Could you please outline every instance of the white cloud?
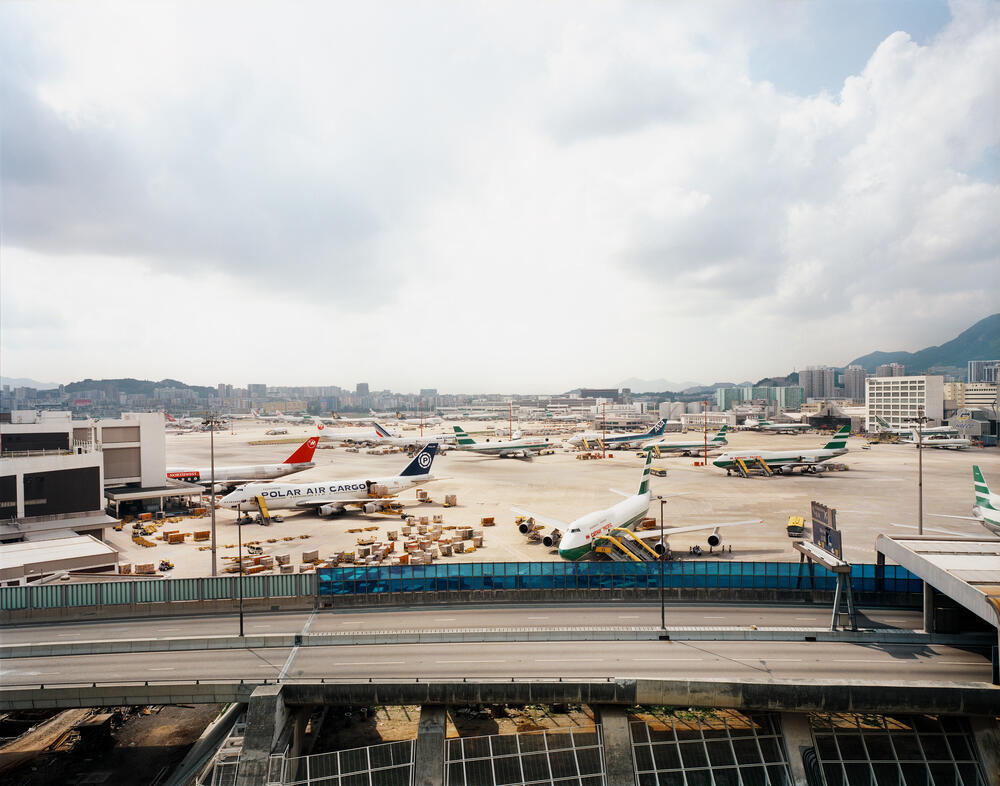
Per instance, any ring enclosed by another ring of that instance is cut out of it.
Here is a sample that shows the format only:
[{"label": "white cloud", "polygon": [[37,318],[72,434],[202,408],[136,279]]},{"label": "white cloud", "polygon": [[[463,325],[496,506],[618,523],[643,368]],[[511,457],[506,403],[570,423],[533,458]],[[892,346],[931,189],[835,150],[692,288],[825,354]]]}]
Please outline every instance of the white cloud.
[{"label": "white cloud", "polygon": [[[754,378],[813,362],[841,363],[873,349],[917,348],[946,340],[996,307],[998,184],[977,177],[977,167],[995,144],[1000,15],[990,3],[962,2],[947,28],[922,45],[901,30],[885,37],[860,73],[846,75],[840,94],[793,95],[750,76],[752,53],[800,31],[802,10],[744,4],[329,6],[315,4],[9,6],[0,10],[0,98],[4,103],[4,355],[8,372],[41,378],[143,374],[206,383],[245,378],[264,363],[273,383],[346,384],[356,378],[402,389],[553,390],[632,377]],[[41,287],[58,287],[67,303],[106,295],[140,304],[142,324],[123,336],[108,313],[73,314],[73,329],[49,325],[59,340],[34,353],[27,317]],[[175,341],[178,330],[224,344],[191,348]]]}]

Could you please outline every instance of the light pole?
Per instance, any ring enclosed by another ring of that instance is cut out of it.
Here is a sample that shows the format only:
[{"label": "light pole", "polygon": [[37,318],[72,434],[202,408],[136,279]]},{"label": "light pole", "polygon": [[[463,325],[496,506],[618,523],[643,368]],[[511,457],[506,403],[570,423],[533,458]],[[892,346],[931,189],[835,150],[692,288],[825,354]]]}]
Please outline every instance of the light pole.
[{"label": "light pole", "polygon": [[660,598],[661,624],[661,630],[665,631],[665,606],[664,573],[664,563],[666,559],[666,546],[664,534],[664,511],[663,507],[666,501],[662,495],[658,495],[658,499],[660,504],[660,545],[663,550],[659,557],[659,576]]},{"label": "light pole", "polygon": [[211,414],[203,420],[203,426],[208,425],[210,432],[210,481],[211,485],[210,494],[211,505],[210,509],[211,523],[211,574],[213,577],[217,576],[217,548],[216,527],[215,482],[214,449],[214,429],[218,422],[217,416]]},{"label": "light pole", "polygon": [[917,442],[918,464],[918,535],[923,536],[923,515],[922,492],[922,452],[923,448],[922,441],[922,428],[923,424],[926,420],[925,416],[922,414],[916,417],[917,427]]},{"label": "light pole", "polygon": [[241,519],[237,517],[238,547],[238,581],[239,603],[239,637],[244,638],[244,622],[243,599],[243,585],[242,580],[243,576],[242,553],[242,526]]}]

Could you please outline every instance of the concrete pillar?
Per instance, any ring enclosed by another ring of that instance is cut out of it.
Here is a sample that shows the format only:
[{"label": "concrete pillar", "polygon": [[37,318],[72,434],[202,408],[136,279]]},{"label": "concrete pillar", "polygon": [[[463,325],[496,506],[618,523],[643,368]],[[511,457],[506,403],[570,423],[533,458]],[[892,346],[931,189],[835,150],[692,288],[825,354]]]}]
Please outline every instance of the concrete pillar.
[{"label": "concrete pillar", "polygon": [[413,786],[444,786],[445,749],[447,714],[447,707],[440,705],[422,705],[420,712],[417,736],[414,749]]},{"label": "concrete pillar", "polygon": [[602,729],[606,775],[606,783],[610,786],[633,786],[636,782],[632,749],[632,743],[627,713],[625,707],[616,705],[599,705],[597,709]]},{"label": "concrete pillar", "polygon": [[990,786],[1000,786],[1000,729],[995,718],[979,716],[972,716],[970,721],[980,759],[986,774],[986,783]]},{"label": "concrete pillar", "polygon": [[923,628],[924,632],[929,634],[934,633],[934,589],[926,580],[923,584]]},{"label": "concrete pillar", "polygon": [[807,713],[797,713],[783,712],[780,717],[785,745],[791,772],[791,786],[808,786],[802,754],[804,749],[812,747],[813,743]]},{"label": "concrete pillar", "polygon": [[236,786],[254,786],[266,782],[268,770],[268,761],[275,743],[286,726],[288,719],[288,711],[282,698],[280,685],[264,685],[256,687],[251,695],[247,711],[246,726],[237,779]]}]

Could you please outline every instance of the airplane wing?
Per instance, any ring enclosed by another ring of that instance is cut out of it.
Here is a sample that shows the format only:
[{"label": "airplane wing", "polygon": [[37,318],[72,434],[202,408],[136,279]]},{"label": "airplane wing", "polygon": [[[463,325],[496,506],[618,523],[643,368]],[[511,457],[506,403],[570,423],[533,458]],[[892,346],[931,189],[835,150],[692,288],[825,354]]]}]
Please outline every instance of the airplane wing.
[{"label": "airplane wing", "polygon": [[[657,495],[653,498],[667,498],[687,495],[692,492],[676,492],[662,495]],[[634,496],[634,493],[629,493],[618,489],[610,488],[608,490],[611,492],[626,498]]]},{"label": "airplane wing", "polygon": [[982,519],[976,517],[970,516],[959,516],[944,514],[928,514],[934,516],[941,517],[972,521],[978,523],[982,523]]},{"label": "airplane wing", "polygon": [[759,524],[764,525],[764,520],[743,520],[741,521],[727,522],[692,525],[684,527],[675,527],[664,530],[664,536],[669,537],[675,534],[705,530],[712,530],[724,527]]},{"label": "airplane wing", "polygon": [[319,507],[325,505],[336,505],[340,506],[353,505],[360,505],[387,500],[396,495],[390,495],[386,497],[369,497],[348,499],[338,498],[313,499],[300,501],[295,503],[295,507],[301,509],[306,509]]},{"label": "airplane wing", "polygon": [[512,507],[511,510],[516,513],[532,518],[537,522],[544,524],[544,525],[562,529],[565,531],[569,525],[568,523],[558,519],[550,517],[542,516],[525,509],[517,507]]}]

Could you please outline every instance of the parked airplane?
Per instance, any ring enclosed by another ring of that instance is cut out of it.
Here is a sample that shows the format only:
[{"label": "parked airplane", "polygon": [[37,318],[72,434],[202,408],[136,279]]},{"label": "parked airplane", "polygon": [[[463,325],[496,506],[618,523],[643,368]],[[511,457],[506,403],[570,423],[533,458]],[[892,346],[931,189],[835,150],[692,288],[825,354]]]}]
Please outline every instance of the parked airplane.
[{"label": "parked airplane", "polygon": [[261,496],[269,509],[313,509],[323,517],[343,512],[347,507],[357,507],[368,513],[377,512],[392,502],[393,498],[402,491],[436,480],[430,472],[438,444],[433,442],[423,448],[397,476],[372,479],[331,480],[294,483],[250,483],[230,493],[219,502],[223,505],[241,511],[257,510],[256,497]]},{"label": "parked airplane", "polygon": [[779,424],[771,423],[763,419],[753,422],[748,419],[744,423],[745,427],[751,430],[775,433],[787,433],[791,434],[802,433],[813,428],[807,423],[785,423]]},{"label": "parked airplane", "polygon": [[[283,463],[271,464],[215,467],[215,491],[220,492],[239,484],[254,480],[262,480],[276,478],[302,471],[314,467],[313,456],[319,441],[317,436],[307,438]],[[212,468],[188,469],[184,468],[167,468],[167,478],[211,486]]]},{"label": "parked airplane", "polygon": [[976,521],[992,533],[1000,535],[1000,493],[991,492],[978,465],[973,465],[974,504],[972,509],[973,517],[951,516],[940,514],[933,514],[941,517]]},{"label": "parked airplane", "polygon": [[[650,443],[645,446],[646,449],[653,449],[661,453],[679,453],[685,456],[696,455],[705,449],[706,444],[704,440],[698,441],[671,441]],[[709,449],[719,448],[728,444],[725,435],[728,429],[728,425],[723,424],[717,434],[706,442]]]},{"label": "parked airplane", "polygon": [[[526,509],[515,507],[514,511],[554,528],[546,545],[558,545],[559,553],[562,558],[575,561],[587,555],[601,537],[608,536],[615,529],[632,529],[647,515],[651,498],[649,486],[650,466],[652,455],[651,449],[647,454],[637,494],[631,495],[613,490],[617,494],[624,496],[624,500],[606,509],[588,513],[570,522],[538,515]],[[671,528],[665,531],[665,536],[702,530],[713,530],[708,542],[713,546],[721,545],[722,540],[717,531],[721,527],[764,523],[758,519],[747,521],[705,524]]]},{"label": "parked airplane", "polygon": [[916,433],[912,433],[908,439],[899,439],[901,443],[917,445],[918,443],[925,448],[952,449],[962,450],[967,449],[971,446],[971,441],[966,438],[952,438],[945,436],[922,434],[918,441]]},{"label": "parked airplane", "polygon": [[820,463],[834,457],[848,452],[846,445],[850,432],[850,426],[843,426],[836,434],[822,449],[810,450],[771,451],[756,449],[745,449],[737,451],[725,452],[711,463],[716,466],[727,470],[727,476],[734,469],[736,460],[750,461],[763,460],[771,470],[777,474],[798,467],[804,472],[816,473],[822,470]]},{"label": "parked airplane", "polygon": [[434,441],[442,446],[447,445],[454,445],[456,438],[454,434],[437,434],[401,436],[390,431],[378,423],[373,423],[374,429],[380,437],[375,441],[379,444],[392,445],[409,448],[414,447],[422,447]]},{"label": "parked airplane", "polygon": [[578,446],[585,442],[600,444],[607,448],[617,448],[626,449],[640,446],[644,443],[663,434],[666,426],[666,420],[660,419],[648,432],[632,434],[604,434],[600,432],[583,432],[570,437],[566,442],[571,445]]},{"label": "parked airplane", "polygon": [[[879,416],[875,416],[878,431],[882,433],[889,433],[908,437],[917,433],[918,429],[917,424],[908,424],[899,428],[893,427]],[[959,432],[956,428],[949,426],[939,426],[935,427],[924,427],[919,430],[924,435],[936,435],[948,437],[957,437]]]},{"label": "parked airplane", "polygon": [[502,458],[507,457],[530,459],[551,445],[547,437],[544,441],[525,439],[501,440],[494,442],[476,442],[458,425],[452,427],[457,437],[456,444],[457,449],[488,455],[494,455]]},{"label": "parked airplane", "polygon": [[353,443],[370,443],[374,444],[378,443],[386,436],[388,432],[376,425],[370,428],[358,428],[334,431],[326,427],[322,424],[318,424],[317,427],[320,431],[323,438],[328,440],[335,441]]},{"label": "parked airplane", "polygon": [[166,412],[164,413],[167,427],[172,428],[193,428],[199,425],[203,422],[203,418],[197,417],[190,417],[176,418]]},{"label": "parked airplane", "polygon": [[251,415],[255,420],[272,421],[282,421],[283,417],[279,414],[270,415],[264,414],[255,409],[251,409]]}]

